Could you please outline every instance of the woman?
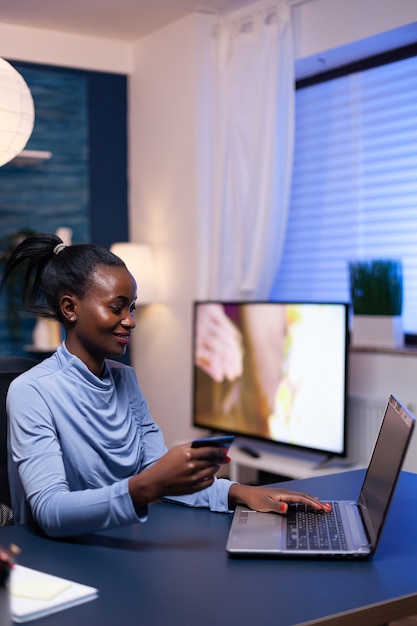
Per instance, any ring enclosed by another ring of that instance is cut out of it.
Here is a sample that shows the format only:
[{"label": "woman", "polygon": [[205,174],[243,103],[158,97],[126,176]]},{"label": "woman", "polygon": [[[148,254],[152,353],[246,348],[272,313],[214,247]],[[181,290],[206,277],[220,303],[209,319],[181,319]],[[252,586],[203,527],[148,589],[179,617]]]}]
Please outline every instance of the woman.
[{"label": "woman", "polygon": [[220,465],[228,461],[225,450],[214,447],[192,448],[189,443],[166,450],[161,431],[153,420],[137,382],[134,369],[109,359],[125,353],[135,327],[134,314],[137,285],[122,260],[100,246],[86,244],[66,246],[57,235],[42,234],[27,238],[13,251],[6,265],[0,290],[17,267],[27,266],[23,305],[34,313],[58,320],[64,327],[66,338],[55,354],[19,377],[10,385],[7,401],[10,429],[10,479],[14,513],[17,523],[27,520],[27,504],[34,520],[50,537],[67,536],[98,531],[146,520],[149,504],[159,499],[168,499],[194,506],[206,506],[215,511],[231,511],[238,502],[258,510],[285,513],[290,502],[302,502],[322,511],[330,508],[311,496],[280,489],[247,486],[214,477]]}]

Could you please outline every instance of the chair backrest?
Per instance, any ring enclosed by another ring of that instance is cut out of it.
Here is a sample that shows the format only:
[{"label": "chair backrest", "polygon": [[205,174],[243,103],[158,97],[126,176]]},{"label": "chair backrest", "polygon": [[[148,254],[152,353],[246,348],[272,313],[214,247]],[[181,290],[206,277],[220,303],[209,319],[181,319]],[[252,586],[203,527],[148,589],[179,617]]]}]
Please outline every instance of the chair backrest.
[{"label": "chair backrest", "polygon": [[10,494],[8,476],[7,441],[7,427],[6,398],[9,386],[12,380],[35,365],[39,362],[35,359],[27,357],[11,356],[0,356],[0,504],[6,505],[6,507],[10,507]]}]

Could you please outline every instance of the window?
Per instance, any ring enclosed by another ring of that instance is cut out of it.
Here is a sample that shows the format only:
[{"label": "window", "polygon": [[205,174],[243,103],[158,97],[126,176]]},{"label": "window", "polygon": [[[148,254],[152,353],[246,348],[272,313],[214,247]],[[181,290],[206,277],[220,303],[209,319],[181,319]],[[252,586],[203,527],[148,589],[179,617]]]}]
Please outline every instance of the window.
[{"label": "window", "polygon": [[404,285],[403,327],[407,333],[417,333],[417,49],[414,44],[396,52],[395,57],[384,55],[351,67],[343,72],[329,72],[321,82],[306,80],[297,85],[295,150],[292,191],[286,241],[282,260],[271,294],[271,299],[349,301],[348,262],[355,259],[398,258],[403,262]]}]

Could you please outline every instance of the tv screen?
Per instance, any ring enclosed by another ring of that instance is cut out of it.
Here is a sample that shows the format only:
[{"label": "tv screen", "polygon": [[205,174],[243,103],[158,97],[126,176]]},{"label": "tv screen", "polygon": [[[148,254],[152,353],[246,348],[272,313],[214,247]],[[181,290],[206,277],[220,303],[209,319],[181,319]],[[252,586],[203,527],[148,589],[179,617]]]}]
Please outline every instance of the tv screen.
[{"label": "tv screen", "polygon": [[346,452],[347,347],[348,343],[348,305],[344,303],[234,302],[194,302],[193,322],[193,426],[229,434],[335,455],[344,456]]}]

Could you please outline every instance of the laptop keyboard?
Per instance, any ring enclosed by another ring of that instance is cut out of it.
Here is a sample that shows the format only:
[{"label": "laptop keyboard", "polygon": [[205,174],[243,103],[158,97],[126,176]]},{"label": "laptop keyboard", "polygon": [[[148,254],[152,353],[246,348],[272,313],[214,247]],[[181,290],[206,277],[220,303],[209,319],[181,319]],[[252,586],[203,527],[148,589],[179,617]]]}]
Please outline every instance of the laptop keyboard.
[{"label": "laptop keyboard", "polygon": [[339,507],[337,501],[332,504],[332,512],[317,511],[303,504],[296,504],[288,506],[287,519],[287,548],[299,550],[311,549],[332,550],[347,549],[346,538],[343,529]]}]

